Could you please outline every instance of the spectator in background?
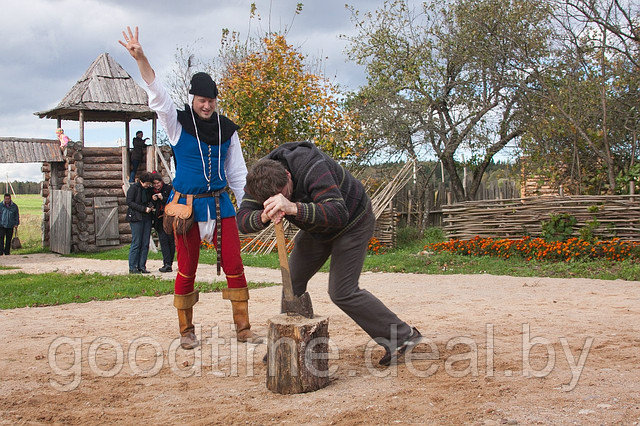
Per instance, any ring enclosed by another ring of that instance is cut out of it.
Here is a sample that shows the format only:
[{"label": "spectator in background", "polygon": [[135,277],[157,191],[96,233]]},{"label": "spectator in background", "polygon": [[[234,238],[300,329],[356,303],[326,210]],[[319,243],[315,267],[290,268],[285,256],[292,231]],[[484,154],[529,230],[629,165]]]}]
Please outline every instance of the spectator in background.
[{"label": "spectator in background", "polygon": [[145,142],[148,138],[143,139],[143,131],[137,131],[136,136],[133,140],[133,147],[130,158],[131,160],[131,169],[130,178],[129,182],[133,183],[135,180],[135,176],[140,163],[141,163],[146,146]]},{"label": "spectator in background", "polygon": [[129,274],[150,273],[146,268],[146,263],[148,254],[153,213],[153,206],[150,187],[152,186],[152,174],[147,172],[143,172],[140,177],[139,181],[132,184],[127,192],[126,201],[128,208],[126,220],[130,223],[132,238],[129,255]]},{"label": "spectator in background", "polygon": [[173,188],[171,184],[165,184],[160,174],[153,172],[153,178],[152,199],[155,210],[153,222],[153,226],[157,233],[163,257],[163,266],[158,270],[161,272],[172,272],[172,265],[175,253],[175,242],[173,234],[167,234],[164,230],[163,226],[164,212],[164,208]]},{"label": "spectator in background", "polygon": [[11,195],[8,193],[4,193],[4,202],[0,204],[0,255],[10,255],[10,248],[14,230],[19,226],[19,210],[17,205],[12,202]]}]

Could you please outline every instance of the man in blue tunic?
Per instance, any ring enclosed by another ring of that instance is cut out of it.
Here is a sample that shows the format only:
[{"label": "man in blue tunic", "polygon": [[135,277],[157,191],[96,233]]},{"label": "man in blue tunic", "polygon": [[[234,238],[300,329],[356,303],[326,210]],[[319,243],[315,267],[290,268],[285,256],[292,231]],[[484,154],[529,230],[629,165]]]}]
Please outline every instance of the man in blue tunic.
[{"label": "man in blue tunic", "polygon": [[193,196],[193,214],[196,224],[184,235],[175,235],[178,269],[175,285],[174,307],[177,307],[182,348],[191,349],[199,344],[194,332],[193,317],[193,307],[198,300],[198,292],[193,288],[199,256],[200,240],[214,241],[218,254],[218,274],[221,266],[226,276],[228,288],[222,291],[223,298],[231,301],[238,342],[244,342],[255,338],[250,329],[248,310],[249,295],[240,252],[240,245],[234,207],[225,189],[227,185],[233,190],[237,200],[243,200],[247,169],[242,153],[236,125],[229,119],[217,113],[217,86],[207,73],[197,73],[192,77],[188,103],[182,111],[177,111],[165,88],[157,81],[156,76],[138,40],[138,28],[133,32],[127,26],[127,33],[123,31],[124,41],[119,41],[136,61],[142,78],[146,82],[149,95],[149,105],[156,113],[169,138],[177,164],[172,193],[168,202],[177,196],[180,204],[185,204],[187,196]]}]

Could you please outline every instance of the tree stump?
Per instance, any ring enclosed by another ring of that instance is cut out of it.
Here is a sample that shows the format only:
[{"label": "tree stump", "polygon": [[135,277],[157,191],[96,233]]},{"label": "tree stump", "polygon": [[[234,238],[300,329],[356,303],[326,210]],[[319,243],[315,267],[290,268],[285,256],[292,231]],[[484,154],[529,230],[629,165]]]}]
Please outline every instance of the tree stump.
[{"label": "tree stump", "polygon": [[272,318],[268,322],[267,355],[267,388],[273,392],[284,394],[294,394],[314,391],[325,387],[329,382],[328,355],[328,317],[316,316],[311,319],[296,315],[281,314]]}]

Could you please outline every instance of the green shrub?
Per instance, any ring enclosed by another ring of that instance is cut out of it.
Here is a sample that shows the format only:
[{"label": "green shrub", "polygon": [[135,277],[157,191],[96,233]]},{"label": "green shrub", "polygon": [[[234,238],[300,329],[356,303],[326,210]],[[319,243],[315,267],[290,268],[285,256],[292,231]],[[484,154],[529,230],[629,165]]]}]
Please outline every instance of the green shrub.
[{"label": "green shrub", "polygon": [[565,241],[570,237],[577,222],[577,219],[573,216],[567,213],[562,213],[558,214],[554,214],[550,215],[550,219],[547,221],[542,221],[542,238],[546,241]]},{"label": "green shrub", "polygon": [[417,227],[409,226],[404,227],[399,227],[397,230],[397,247],[400,248],[406,247],[411,245],[422,240],[423,234]]},{"label": "green shrub", "polygon": [[579,230],[580,239],[584,241],[592,243],[598,241],[598,237],[595,235],[595,231],[600,227],[600,223],[595,217],[594,219],[586,222],[584,227]]},{"label": "green shrub", "polygon": [[439,227],[429,227],[431,228],[427,228],[424,232],[424,239],[426,240],[426,244],[440,242],[445,240],[443,229]]}]

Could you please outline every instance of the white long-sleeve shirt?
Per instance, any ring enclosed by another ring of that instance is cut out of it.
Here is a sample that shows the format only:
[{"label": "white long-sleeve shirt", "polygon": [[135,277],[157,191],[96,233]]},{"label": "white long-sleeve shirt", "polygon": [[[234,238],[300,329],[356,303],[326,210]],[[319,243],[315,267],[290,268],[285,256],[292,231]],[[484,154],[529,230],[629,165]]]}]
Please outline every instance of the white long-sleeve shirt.
[{"label": "white long-sleeve shirt", "polygon": [[[182,126],[178,120],[176,107],[165,88],[156,78],[152,83],[147,85],[147,90],[149,97],[149,106],[157,113],[159,121],[167,134],[171,145],[176,145],[182,132]],[[224,165],[227,182],[232,191],[234,192],[237,202],[240,203],[244,196],[244,189],[246,182],[247,167],[243,156],[239,137],[236,131],[231,138]],[[208,222],[198,222],[202,239],[211,241],[215,227],[215,218],[211,218],[209,214]]]}]

